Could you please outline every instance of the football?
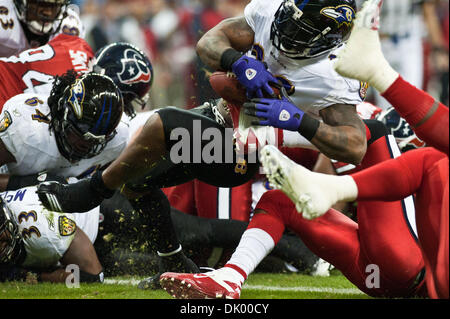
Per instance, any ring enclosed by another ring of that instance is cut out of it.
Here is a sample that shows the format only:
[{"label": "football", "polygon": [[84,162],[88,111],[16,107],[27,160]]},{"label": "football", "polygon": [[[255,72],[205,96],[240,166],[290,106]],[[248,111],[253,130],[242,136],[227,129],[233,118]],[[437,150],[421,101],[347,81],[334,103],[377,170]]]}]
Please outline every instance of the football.
[{"label": "football", "polygon": [[[240,105],[244,103],[248,100],[245,87],[240,83],[234,73],[230,72],[217,71],[210,75],[209,80],[210,84],[213,89],[217,94],[228,102],[234,104]],[[271,86],[277,96],[280,94],[280,90],[273,86]],[[264,93],[265,97],[271,97]]]}]

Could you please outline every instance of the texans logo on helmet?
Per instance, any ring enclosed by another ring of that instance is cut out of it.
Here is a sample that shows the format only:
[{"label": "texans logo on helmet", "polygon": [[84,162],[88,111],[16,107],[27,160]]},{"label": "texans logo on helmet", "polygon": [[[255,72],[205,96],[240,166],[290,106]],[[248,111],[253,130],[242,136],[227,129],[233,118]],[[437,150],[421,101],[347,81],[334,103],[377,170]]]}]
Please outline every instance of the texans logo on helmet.
[{"label": "texans logo on helmet", "polygon": [[347,5],[339,5],[341,6],[333,7],[326,7],[321,10],[320,13],[336,21],[339,27],[340,26],[344,24],[351,25],[355,16],[355,12],[353,8]]},{"label": "texans logo on helmet", "polygon": [[145,62],[140,58],[138,53],[132,49],[127,49],[124,53],[124,58],[121,59],[122,66],[122,70],[118,77],[121,82],[125,84],[132,84],[141,82],[148,83],[151,79],[151,72]]}]

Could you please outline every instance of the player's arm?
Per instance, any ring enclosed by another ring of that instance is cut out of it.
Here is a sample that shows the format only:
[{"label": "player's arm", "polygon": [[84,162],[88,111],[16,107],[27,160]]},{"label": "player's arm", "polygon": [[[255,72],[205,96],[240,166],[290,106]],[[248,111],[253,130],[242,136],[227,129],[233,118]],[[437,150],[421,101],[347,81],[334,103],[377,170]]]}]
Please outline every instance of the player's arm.
[{"label": "player's arm", "polygon": [[355,106],[337,104],[319,111],[324,122],[320,122],[316,132],[310,141],[327,157],[340,161],[353,164],[359,164],[362,160],[366,152],[367,147],[365,131],[365,125],[358,115]]},{"label": "player's arm", "polygon": [[359,164],[362,160],[366,151],[365,125],[357,114],[356,110],[356,106],[340,104],[336,104],[328,107],[320,111],[323,123],[304,112],[292,102],[282,88],[282,99],[253,99],[243,105],[246,114],[258,118],[251,124],[258,125],[271,126],[287,130],[298,132],[316,146],[320,152],[330,158],[340,161],[353,164]]},{"label": "player's arm", "polygon": [[[275,96],[274,92],[269,83],[277,83],[278,81],[267,69],[266,64],[260,61],[246,55],[244,53],[251,49],[254,39],[254,32],[244,17],[238,17],[224,20],[205,34],[199,41],[197,45],[197,53],[203,62],[215,70],[232,71],[236,76],[238,80],[246,89],[248,97],[263,97],[263,91],[272,96]],[[252,76],[247,75],[250,70]]]},{"label": "player's arm", "polygon": [[204,34],[202,38],[198,41],[196,49],[199,56],[204,63],[213,69],[218,70],[222,68],[221,63],[221,57],[226,50],[232,48],[240,52],[245,52],[249,50],[253,44],[254,37],[254,33],[244,17],[236,17],[223,20],[217,25]]},{"label": "player's arm", "polygon": [[16,162],[16,160],[12,153],[8,150],[2,140],[0,138],[0,166],[4,165],[9,163]]},{"label": "player's arm", "polygon": [[[79,228],[77,228],[73,239],[68,249],[65,253],[60,261],[64,265],[76,265],[80,271],[80,282],[103,282],[103,269],[99,261],[92,243],[84,232]],[[65,282],[66,279],[72,272],[66,272],[66,269],[62,268],[49,273],[41,273],[39,278],[43,281],[58,282]]]},{"label": "player's arm", "polygon": [[[1,139],[0,140],[0,166],[10,163],[16,162],[16,161],[15,157],[11,154],[5,146]],[[9,175],[7,174],[0,174],[0,192],[3,191],[7,190],[7,186],[9,181]]]}]

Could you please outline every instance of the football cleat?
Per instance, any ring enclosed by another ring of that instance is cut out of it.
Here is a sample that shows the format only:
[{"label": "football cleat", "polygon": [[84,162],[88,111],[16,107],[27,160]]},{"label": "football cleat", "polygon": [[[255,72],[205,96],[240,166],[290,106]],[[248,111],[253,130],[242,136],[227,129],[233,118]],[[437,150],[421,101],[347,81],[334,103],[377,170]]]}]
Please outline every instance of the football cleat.
[{"label": "football cleat", "polygon": [[196,264],[182,252],[180,252],[174,255],[165,257],[159,257],[159,262],[158,266],[159,268],[159,272],[153,276],[148,278],[144,279],[138,283],[138,289],[149,290],[154,290],[162,288],[160,284],[160,276],[164,273],[170,271],[174,271],[190,273],[196,273],[201,271]]},{"label": "football cleat", "polygon": [[345,77],[356,79],[368,83],[373,86],[382,93],[397,79],[398,73],[394,71],[384,57],[381,48],[378,31],[380,10],[383,0],[367,0],[363,5],[362,9],[357,13],[353,28],[350,36],[346,45],[337,55],[334,66],[336,72]]},{"label": "football cleat", "polygon": [[[305,179],[302,175],[308,175],[306,169],[294,162],[284,155],[276,148],[272,146],[266,146],[262,149],[261,156],[261,161],[270,184],[275,188],[282,190],[292,201],[295,205],[298,212],[302,213],[303,217],[307,219],[312,219],[321,215],[327,211],[331,205],[322,205],[324,208],[314,206],[311,191],[304,192],[300,191],[303,190],[302,184],[308,183],[308,178]],[[319,189],[315,191],[317,197],[321,197],[321,190]]]},{"label": "football cleat", "polygon": [[241,285],[234,282],[228,281],[226,276],[220,271],[215,270],[210,272],[204,273],[189,274],[183,273],[176,273],[168,272],[161,275],[160,280],[161,285],[165,291],[175,298],[180,299],[240,299]]},{"label": "football cleat", "polygon": [[333,266],[324,260],[320,258],[319,258],[315,264],[310,274],[311,276],[320,277],[329,277],[330,275],[330,271],[333,267]]},{"label": "football cleat", "polygon": [[303,218],[310,220],[321,216],[327,212],[332,206],[339,201],[351,201],[355,199],[357,194],[357,190],[356,185],[350,176],[336,176],[312,172],[291,160],[283,154],[274,146],[269,145],[262,148],[260,159],[270,184],[275,188],[282,190],[292,201],[295,205],[297,211],[302,214]]}]

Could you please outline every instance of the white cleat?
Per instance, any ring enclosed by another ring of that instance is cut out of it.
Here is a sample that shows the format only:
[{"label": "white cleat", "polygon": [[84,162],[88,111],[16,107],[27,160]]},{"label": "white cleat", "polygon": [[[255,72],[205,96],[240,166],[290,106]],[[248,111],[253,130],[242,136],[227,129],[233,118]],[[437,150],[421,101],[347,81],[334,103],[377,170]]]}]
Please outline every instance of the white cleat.
[{"label": "white cleat", "polygon": [[329,277],[330,275],[330,269],[332,268],[331,264],[320,258],[319,258],[317,262],[314,264],[314,268],[311,273],[312,276],[321,277]]},{"label": "white cleat", "polygon": [[272,186],[283,191],[294,203],[298,212],[302,213],[303,217],[310,220],[318,217],[324,214],[334,203],[328,201],[324,198],[322,188],[314,182],[315,177],[318,173],[311,172],[305,168],[291,160],[283,154],[274,146],[268,145],[262,149],[260,159],[266,173],[268,179]]},{"label": "white cleat", "polygon": [[395,80],[399,74],[393,70],[384,57],[381,48],[378,31],[380,20],[379,16],[383,0],[368,0],[364,2],[362,9],[356,15],[353,28],[350,36],[345,47],[338,53],[334,65],[336,72],[345,77],[356,79],[362,81],[367,82],[381,92],[384,92]]}]

